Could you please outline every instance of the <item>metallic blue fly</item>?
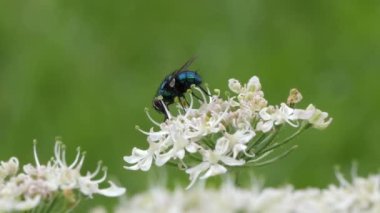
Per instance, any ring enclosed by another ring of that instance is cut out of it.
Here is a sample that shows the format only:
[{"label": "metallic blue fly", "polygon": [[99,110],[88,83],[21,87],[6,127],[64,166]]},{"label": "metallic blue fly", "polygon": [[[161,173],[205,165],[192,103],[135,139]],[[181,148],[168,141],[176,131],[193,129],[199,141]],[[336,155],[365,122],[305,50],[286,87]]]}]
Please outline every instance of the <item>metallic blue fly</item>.
[{"label": "metallic blue fly", "polygon": [[[188,69],[194,60],[194,58],[189,59],[181,68],[177,70],[165,77],[165,78],[160,85],[158,89],[155,97],[153,101],[153,107],[159,112],[165,114],[165,121],[168,117],[165,107],[169,105],[174,103],[176,97],[180,98],[180,104],[183,99],[187,102],[184,96],[188,89],[190,89],[192,85],[199,87],[204,93],[208,94],[201,86],[202,80],[201,76],[196,72]],[[194,97],[198,98],[195,94]],[[163,98],[157,98],[161,96]]]}]

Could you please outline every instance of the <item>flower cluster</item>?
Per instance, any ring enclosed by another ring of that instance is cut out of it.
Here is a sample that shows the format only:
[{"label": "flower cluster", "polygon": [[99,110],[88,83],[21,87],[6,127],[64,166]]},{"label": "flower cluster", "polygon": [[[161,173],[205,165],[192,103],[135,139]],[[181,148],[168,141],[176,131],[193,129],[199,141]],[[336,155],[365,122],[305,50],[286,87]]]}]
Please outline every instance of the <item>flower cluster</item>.
[{"label": "flower cluster", "polygon": [[[126,169],[148,171],[153,162],[159,167],[166,164],[175,165],[184,170],[190,177],[189,188],[199,179],[203,179],[228,172],[228,167],[234,167],[262,165],[283,157],[296,148],[296,146],[291,147],[283,153],[268,159],[268,155],[277,148],[285,144],[305,130],[311,127],[322,129],[326,128],[332,120],[328,115],[310,104],[306,109],[298,109],[294,106],[302,100],[302,95],[296,89],[292,89],[286,103],[278,105],[269,105],[264,96],[259,78],[254,75],[244,86],[237,79],[230,79],[228,85],[233,95],[228,94],[226,98],[222,98],[219,90],[215,89],[213,95],[207,87],[208,94],[204,93],[202,89],[194,86],[189,94],[190,102],[184,111],[178,110],[178,115],[173,115],[166,109],[168,117],[165,122],[160,123],[153,120],[146,109],[147,116],[158,129],[151,128],[148,132],[137,127],[142,133],[146,134],[149,147],[145,150],[134,148],[131,155],[123,157],[127,164]],[[281,140],[276,136],[283,126],[289,126],[297,130],[288,137]],[[199,97],[191,94],[197,89],[202,97],[199,106],[195,108],[194,97]]]},{"label": "flower cluster", "polygon": [[[296,189],[291,185],[286,186],[279,188],[263,188],[255,183],[251,189],[244,189],[236,187],[232,182],[228,182],[219,189],[205,189],[201,187],[195,187],[190,190],[185,190],[178,188],[174,191],[168,191],[167,189],[160,187],[153,188],[146,192],[134,196],[121,202],[116,209],[115,213],[138,212],[200,212],[251,212],[274,213],[280,212],[289,213],[322,212],[326,213],[351,212],[371,213],[380,212],[380,174],[369,176],[368,178],[358,177],[354,177],[352,181],[347,181],[340,173],[336,173],[340,184],[332,184],[325,188],[316,188]],[[107,211],[99,207],[91,213],[104,213]]]},{"label": "flower cluster", "polygon": [[[0,163],[0,212],[7,211],[24,211],[38,208],[40,210],[32,212],[61,212],[74,207],[79,201],[81,196],[91,197],[96,194],[112,197],[119,196],[125,193],[125,188],[116,186],[113,182],[109,181],[110,186],[101,190],[98,185],[106,180],[107,173],[105,168],[101,169],[101,162],[93,173],[89,172],[85,175],[81,175],[80,171],[85,159],[85,154],[80,152],[79,147],[74,161],[70,164],[66,163],[65,148],[61,142],[57,141],[54,150],[54,156],[46,165],[40,164],[37,154],[36,143],[34,143],[34,151],[35,165],[29,164],[23,166],[23,171],[18,173],[19,167],[19,162],[17,158],[13,157],[6,161]],[[95,179],[99,174],[103,169],[103,175],[99,178]]]}]

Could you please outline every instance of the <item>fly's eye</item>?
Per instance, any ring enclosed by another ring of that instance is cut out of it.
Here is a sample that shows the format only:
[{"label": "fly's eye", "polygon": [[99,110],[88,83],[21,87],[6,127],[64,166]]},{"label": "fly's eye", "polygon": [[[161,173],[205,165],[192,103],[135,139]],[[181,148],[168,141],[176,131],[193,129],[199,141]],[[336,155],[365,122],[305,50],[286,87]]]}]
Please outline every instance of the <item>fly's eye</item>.
[{"label": "fly's eye", "polygon": [[169,86],[173,88],[175,85],[175,78],[174,78],[170,81]]},{"label": "fly's eye", "polygon": [[161,103],[160,102],[159,100],[154,100],[153,105],[153,107],[157,110],[161,109],[160,108]]}]

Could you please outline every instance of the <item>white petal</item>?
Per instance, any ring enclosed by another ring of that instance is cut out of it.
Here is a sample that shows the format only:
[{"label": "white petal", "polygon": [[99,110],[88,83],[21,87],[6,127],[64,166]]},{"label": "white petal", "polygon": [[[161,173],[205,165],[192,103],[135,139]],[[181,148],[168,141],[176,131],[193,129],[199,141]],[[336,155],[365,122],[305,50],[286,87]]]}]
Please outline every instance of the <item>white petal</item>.
[{"label": "white petal", "polygon": [[257,134],[252,130],[248,129],[246,130],[238,130],[234,135],[234,136],[238,142],[239,143],[247,143]]},{"label": "white petal", "polygon": [[170,160],[172,156],[171,155],[170,153],[164,153],[166,154],[156,155],[155,161],[155,165],[160,166],[164,165],[164,164]]},{"label": "white petal", "polygon": [[125,169],[130,170],[139,170],[140,169],[139,165],[136,164],[132,166],[124,166]]},{"label": "white petal", "polygon": [[203,162],[193,167],[186,170],[186,173],[191,175],[197,173],[198,171],[202,171],[201,172],[209,168],[210,164],[207,162]]},{"label": "white petal", "polygon": [[126,191],[126,189],[125,188],[116,186],[112,181],[108,181],[108,182],[110,185],[110,187],[103,189],[99,189],[97,193],[109,197],[115,197],[123,195]]},{"label": "white petal", "polygon": [[310,104],[306,109],[307,110],[300,109],[296,109],[295,108],[294,113],[297,119],[305,120],[309,120],[313,115],[315,113],[316,109],[314,105]]},{"label": "white petal", "polygon": [[182,149],[178,151],[177,150],[176,157],[178,157],[179,159],[183,159],[185,155],[185,151],[186,150]]},{"label": "white petal", "polygon": [[22,201],[20,201],[15,205],[14,209],[20,211],[22,211],[29,210],[37,206],[40,202],[40,196],[36,196],[33,198],[28,198],[27,196],[26,200]]},{"label": "white petal", "polygon": [[221,161],[225,164],[231,166],[239,166],[244,164],[245,162],[245,161],[241,159],[239,160],[237,160],[231,157],[226,156],[222,156],[220,159],[220,161]]},{"label": "white petal", "polygon": [[241,85],[239,81],[235,79],[229,79],[228,84],[229,87],[231,91],[233,91],[235,93],[240,93],[241,89]]},{"label": "white petal", "polygon": [[280,111],[286,114],[292,114],[294,110],[295,109],[290,108],[287,104],[283,103],[281,103],[280,106]]},{"label": "white petal", "polygon": [[264,121],[259,121],[256,128],[257,131],[261,131],[265,133],[270,131],[273,127],[273,123],[272,121],[262,122]]},{"label": "white petal", "polygon": [[334,119],[330,118],[326,121],[322,120],[322,121],[313,125],[313,127],[317,129],[321,129],[321,130],[326,128],[330,125],[333,120]]},{"label": "white petal", "polygon": [[227,152],[229,147],[229,142],[226,138],[222,137],[223,138],[219,138],[216,143],[215,148],[215,153],[219,154],[223,154]]},{"label": "white petal", "polygon": [[248,81],[247,88],[250,91],[256,91],[261,89],[261,84],[258,77],[256,76],[252,76],[254,77],[250,77],[252,78]]},{"label": "white petal", "polygon": [[241,151],[245,151],[247,147],[246,145],[242,144],[236,144],[233,148],[233,158],[237,159],[236,158],[237,156]]},{"label": "white petal", "polygon": [[186,172],[187,173],[191,176],[189,177],[191,181],[189,185],[185,188],[187,189],[191,188],[197,180],[200,174],[204,171],[208,169],[210,165],[208,162],[203,162],[194,167],[187,169]]},{"label": "white petal", "polygon": [[131,164],[135,163],[139,161],[143,158],[144,158],[148,155],[148,151],[146,150],[142,150],[137,148],[133,148],[132,153],[132,155],[130,156],[126,156],[123,158],[126,162]]},{"label": "white petal", "polygon": [[152,163],[153,157],[151,156],[148,157],[142,160],[138,163],[139,166],[142,171],[148,171],[150,168]]},{"label": "white petal", "polygon": [[267,112],[268,108],[262,108],[264,109],[260,110],[259,115],[262,119],[266,121],[270,120],[272,116]]},{"label": "white petal", "polygon": [[16,157],[12,157],[6,162],[1,161],[0,170],[0,178],[7,176],[12,176],[16,174],[19,168],[19,162],[17,158]]},{"label": "white petal", "polygon": [[197,152],[198,148],[198,146],[194,143],[189,143],[186,147],[186,151],[190,152],[188,153],[193,153]]},{"label": "white petal", "polygon": [[227,170],[224,166],[217,164],[215,165],[211,165],[210,167],[205,174],[200,177],[200,179],[205,179],[209,177],[225,173],[227,172]]}]

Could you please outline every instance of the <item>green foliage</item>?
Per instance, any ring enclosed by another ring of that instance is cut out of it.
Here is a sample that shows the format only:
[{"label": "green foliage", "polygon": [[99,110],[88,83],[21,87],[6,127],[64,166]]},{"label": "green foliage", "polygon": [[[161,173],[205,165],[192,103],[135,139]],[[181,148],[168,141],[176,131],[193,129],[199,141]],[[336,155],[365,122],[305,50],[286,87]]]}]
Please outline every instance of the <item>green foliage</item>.
[{"label": "green foliage", "polygon": [[[32,162],[32,139],[39,139],[41,158],[50,156],[55,136],[61,136],[68,147],[80,146],[87,151],[86,165],[96,165],[97,160],[103,160],[109,171],[127,188],[130,195],[148,188],[148,176],[158,175],[124,170],[122,156],[130,154],[131,148],[145,143],[145,137],[135,130],[136,123],[146,130],[151,125],[145,116],[144,107],[149,106],[159,84],[166,74],[180,66],[193,55],[198,57],[192,67],[199,72],[211,88],[226,89],[227,80],[232,77],[245,81],[253,75],[258,75],[271,102],[286,101],[289,88],[296,87],[303,93],[305,103],[312,103],[329,112],[334,121],[324,132],[310,131],[295,140],[300,146],[297,151],[284,160],[263,168],[255,169],[255,174],[265,177],[267,185],[278,185],[289,181],[299,187],[311,186],[323,186],[332,181],[333,166],[337,164],[349,168],[353,159],[358,161],[361,173],[375,172],[379,166],[380,134],[378,123],[379,119],[380,97],[378,93],[380,59],[380,2],[371,0],[357,1],[304,1],[300,0],[282,1],[247,0],[239,1],[120,1],[58,1],[37,0],[33,1],[1,1],[0,9],[0,160],[7,159],[11,156],[17,156],[22,163]],[[185,175],[177,176],[169,174],[168,181],[173,185],[187,182]],[[110,199],[102,200],[96,198],[92,203],[111,203]],[[157,114],[156,119],[163,117]]]}]

